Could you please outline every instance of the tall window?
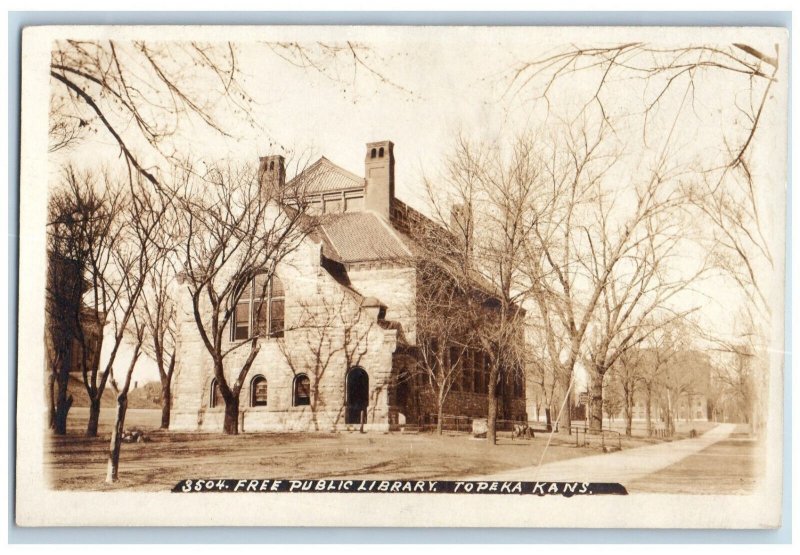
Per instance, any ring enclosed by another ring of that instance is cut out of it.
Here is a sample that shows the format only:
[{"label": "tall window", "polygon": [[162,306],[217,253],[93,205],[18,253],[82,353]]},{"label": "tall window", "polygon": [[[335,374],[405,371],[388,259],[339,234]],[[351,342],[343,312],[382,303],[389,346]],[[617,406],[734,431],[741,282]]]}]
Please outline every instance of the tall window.
[{"label": "tall window", "polygon": [[224,400],[222,397],[220,389],[216,378],[214,378],[211,383],[210,402],[210,407],[213,408],[217,407],[224,406]]},{"label": "tall window", "polygon": [[466,392],[474,392],[473,383],[473,360],[471,351],[464,348],[461,352],[461,370],[462,390]]},{"label": "tall window", "polygon": [[303,374],[300,374],[295,377],[293,392],[293,406],[305,406],[310,405],[310,381],[307,375]]},{"label": "tall window", "polygon": [[457,391],[461,390],[462,382],[461,370],[462,366],[459,358],[460,354],[458,347],[450,347],[448,353],[448,362],[452,378],[452,383],[451,387],[453,391]]},{"label": "tall window", "polygon": [[266,378],[261,375],[257,375],[251,381],[251,401],[250,403],[251,407],[263,406],[267,406],[268,388],[268,384]]},{"label": "tall window", "polygon": [[476,393],[483,393],[483,353],[480,351],[473,351],[473,386],[472,390]]},{"label": "tall window", "polygon": [[247,285],[236,306],[232,326],[232,340],[244,340],[254,335],[266,336],[269,329],[269,337],[283,337],[284,328],[285,294],[283,284],[276,275],[268,282],[264,274],[258,276]]}]

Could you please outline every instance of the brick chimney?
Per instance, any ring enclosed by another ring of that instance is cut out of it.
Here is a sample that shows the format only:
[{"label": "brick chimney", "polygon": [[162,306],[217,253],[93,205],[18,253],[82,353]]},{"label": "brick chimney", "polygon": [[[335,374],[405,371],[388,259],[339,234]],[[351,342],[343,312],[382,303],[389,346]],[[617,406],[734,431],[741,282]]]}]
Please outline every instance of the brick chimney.
[{"label": "brick chimney", "polygon": [[365,171],[366,185],[364,206],[366,210],[373,211],[385,219],[389,219],[391,204],[394,194],[394,169],[395,161],[393,153],[394,144],[390,141],[380,141],[367,144],[365,163]]},{"label": "brick chimney", "polygon": [[259,157],[259,171],[258,175],[260,188],[263,193],[271,190],[282,190],[285,186],[286,177],[285,174],[285,160],[283,156],[279,155],[269,155],[264,157]]}]

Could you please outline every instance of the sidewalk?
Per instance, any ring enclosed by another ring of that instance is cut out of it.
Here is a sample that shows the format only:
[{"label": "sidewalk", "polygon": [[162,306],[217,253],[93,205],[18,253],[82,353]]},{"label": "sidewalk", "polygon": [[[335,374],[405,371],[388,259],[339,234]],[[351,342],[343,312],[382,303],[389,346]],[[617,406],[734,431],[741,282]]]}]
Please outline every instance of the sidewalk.
[{"label": "sidewalk", "polygon": [[735,424],[720,424],[697,438],[668,442],[610,453],[546,463],[540,467],[533,466],[487,476],[469,478],[473,480],[550,481],[612,482],[626,483],[635,480],[668,467],[730,436],[735,428]]}]

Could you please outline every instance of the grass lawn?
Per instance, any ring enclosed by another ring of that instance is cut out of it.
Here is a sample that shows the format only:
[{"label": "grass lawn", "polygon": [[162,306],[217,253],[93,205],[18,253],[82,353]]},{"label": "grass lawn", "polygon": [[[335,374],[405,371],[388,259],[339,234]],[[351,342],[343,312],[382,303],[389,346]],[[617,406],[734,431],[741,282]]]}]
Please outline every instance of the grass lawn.
[{"label": "grass lawn", "polygon": [[[149,429],[147,443],[123,444],[120,467],[120,481],[112,486],[104,483],[108,445],[114,412],[111,408],[102,410],[98,439],[83,437],[88,411],[74,408],[70,413],[68,436],[51,436],[47,443],[49,450],[47,461],[54,488],[81,490],[129,489],[152,491],[167,490],[184,478],[353,478],[444,479],[496,473],[511,469],[534,466],[538,461],[546,442],[544,433],[533,440],[512,440],[508,437],[501,438],[496,447],[489,447],[484,440],[476,440],[465,434],[438,436],[429,433],[413,434],[351,433],[325,434],[303,433],[248,433],[237,436],[203,433],[164,432],[156,430],[161,414],[156,410],[129,410],[125,428]],[[575,447],[573,437],[555,434],[543,462],[597,454],[597,449]]]},{"label": "grass lawn", "polygon": [[[715,422],[701,421],[687,421],[675,420],[675,435],[670,439],[675,440],[685,439],[690,437],[690,432],[693,428],[699,436],[717,425]],[[603,425],[604,429],[618,432],[624,435],[625,433],[626,424],[624,419],[618,418],[612,421],[604,418]],[[631,432],[633,437],[647,438],[647,426],[645,421],[639,420],[633,420]],[[573,423],[573,425],[582,425],[582,420],[581,423]],[[663,428],[664,424],[658,423]],[[657,426],[654,421],[654,428]]]},{"label": "grass lawn", "polygon": [[764,445],[753,439],[735,434],[729,438],[710,446],[699,453],[689,456],[678,463],[626,485],[629,492],[711,494],[747,494],[752,492],[761,474],[763,463]]}]

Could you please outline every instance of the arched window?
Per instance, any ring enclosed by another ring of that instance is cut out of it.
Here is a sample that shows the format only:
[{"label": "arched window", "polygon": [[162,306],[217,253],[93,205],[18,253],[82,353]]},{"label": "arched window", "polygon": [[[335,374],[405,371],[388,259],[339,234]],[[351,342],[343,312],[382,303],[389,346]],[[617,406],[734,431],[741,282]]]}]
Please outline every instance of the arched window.
[{"label": "arched window", "polygon": [[284,328],[285,294],[283,284],[277,276],[268,281],[265,274],[261,274],[247,284],[237,303],[232,324],[232,340],[245,340],[255,335],[266,336],[269,329],[269,337],[283,337]]},{"label": "arched window", "polygon": [[267,406],[268,390],[268,384],[266,378],[262,375],[257,375],[251,380],[250,393],[250,407]]},{"label": "arched window", "polygon": [[307,375],[303,374],[300,374],[295,377],[293,389],[293,406],[305,406],[310,405],[310,381]]},{"label": "arched window", "polygon": [[371,158],[376,158],[377,152],[376,148],[372,148],[371,151]]},{"label": "arched window", "polygon": [[211,383],[210,400],[210,407],[213,408],[224,406],[224,400],[222,397],[220,389],[216,378],[214,378]]},{"label": "arched window", "polygon": [[274,170],[274,161],[270,161],[269,166],[269,170]]},{"label": "arched window", "polygon": [[380,147],[378,156],[382,158],[383,156],[384,158],[384,147]]}]

